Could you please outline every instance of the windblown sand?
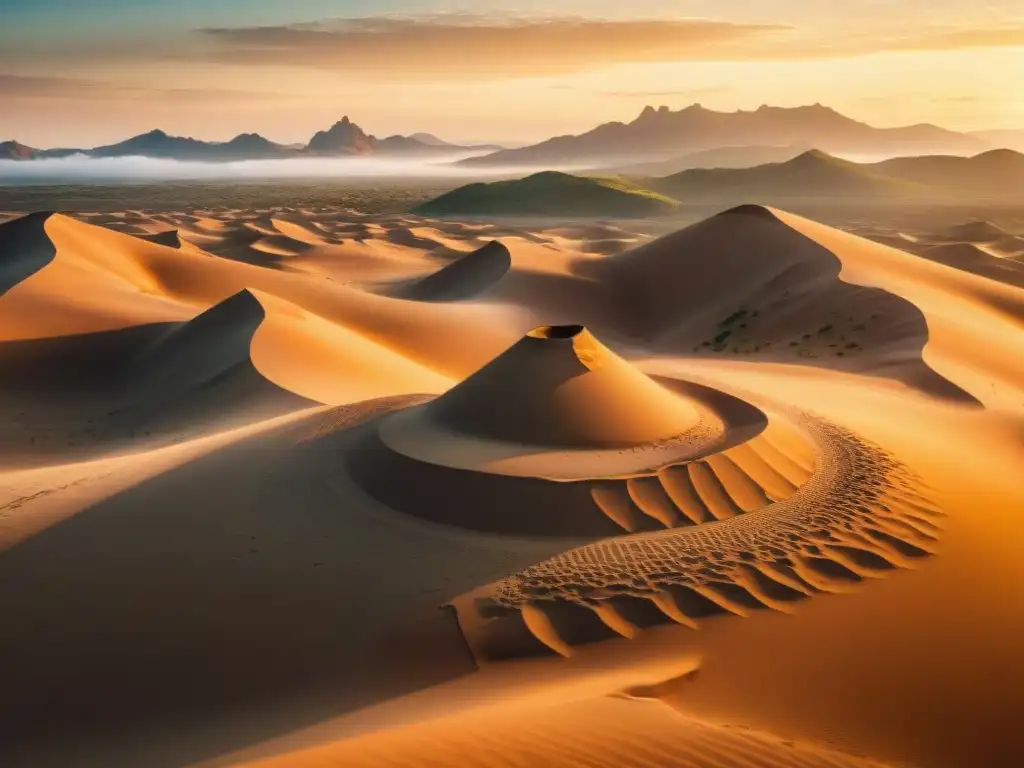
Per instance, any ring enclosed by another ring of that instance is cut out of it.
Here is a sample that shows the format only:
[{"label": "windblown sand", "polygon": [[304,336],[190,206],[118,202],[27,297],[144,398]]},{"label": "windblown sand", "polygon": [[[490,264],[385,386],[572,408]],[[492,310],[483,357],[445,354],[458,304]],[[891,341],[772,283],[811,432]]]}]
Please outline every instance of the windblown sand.
[{"label": "windblown sand", "polygon": [[1024,560],[1024,237],[980,220],[917,233],[863,224],[856,235],[778,210],[745,205],[659,237],[607,221],[548,225],[448,222],[330,209],[15,216],[0,224],[0,764],[7,766],[495,767],[536,766],[744,768],[1015,765],[1024,751],[1020,714],[1024,707]]}]

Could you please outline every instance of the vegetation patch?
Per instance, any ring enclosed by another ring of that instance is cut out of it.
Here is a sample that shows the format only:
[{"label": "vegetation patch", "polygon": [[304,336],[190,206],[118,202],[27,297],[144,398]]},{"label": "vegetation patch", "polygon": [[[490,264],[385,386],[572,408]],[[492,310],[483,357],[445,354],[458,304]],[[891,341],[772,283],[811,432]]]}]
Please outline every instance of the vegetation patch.
[{"label": "vegetation patch", "polygon": [[677,201],[640,185],[617,177],[584,177],[553,171],[545,171],[521,179],[466,185],[413,208],[414,213],[430,216],[465,215],[499,216],[504,215],[606,217],[643,217],[669,212],[677,206]]}]

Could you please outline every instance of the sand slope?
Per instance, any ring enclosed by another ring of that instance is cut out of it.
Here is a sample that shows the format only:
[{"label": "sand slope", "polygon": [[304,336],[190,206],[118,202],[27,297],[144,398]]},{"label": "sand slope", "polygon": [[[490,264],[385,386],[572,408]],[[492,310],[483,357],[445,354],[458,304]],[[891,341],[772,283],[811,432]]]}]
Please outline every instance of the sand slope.
[{"label": "sand slope", "polygon": [[547,765],[562,768],[584,765],[596,768],[639,768],[662,764],[680,768],[728,768],[754,765],[764,768],[870,768],[881,764],[812,745],[797,743],[747,729],[735,729],[682,718],[657,702],[629,702],[609,698],[575,703],[571,706],[511,711],[467,717],[423,727],[411,727],[384,735],[358,738],[345,743],[290,753],[285,756],[236,764],[262,768],[321,766],[350,766],[354,768],[424,766],[440,768],[453,765],[478,767]]},{"label": "sand slope", "polygon": [[50,215],[43,213],[23,217],[10,222],[0,230],[4,236],[0,242],[0,253],[2,257],[0,264],[0,294],[4,293],[35,272],[47,265],[53,258],[55,251],[54,246],[43,236],[43,228]]},{"label": "sand slope", "polygon": [[493,241],[469,254],[461,257],[436,272],[411,284],[399,293],[405,298],[427,301],[451,301],[469,298],[485,291],[504,276],[511,267],[511,255],[507,247],[497,241]]}]

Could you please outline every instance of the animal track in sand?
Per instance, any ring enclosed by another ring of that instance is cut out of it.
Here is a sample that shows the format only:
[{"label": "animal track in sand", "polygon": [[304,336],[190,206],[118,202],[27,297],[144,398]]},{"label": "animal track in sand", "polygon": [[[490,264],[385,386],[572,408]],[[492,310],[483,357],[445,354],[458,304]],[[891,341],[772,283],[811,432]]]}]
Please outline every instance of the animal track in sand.
[{"label": "animal track in sand", "polygon": [[[766,608],[787,612],[799,601],[820,593],[851,591],[860,581],[913,565],[913,560],[934,553],[941,515],[920,492],[917,480],[893,457],[849,431],[818,419],[807,419],[804,428],[818,450],[814,474],[789,497],[728,518],[654,532],[615,537],[578,547],[453,601],[474,652],[482,661],[555,652],[570,656],[575,646],[618,637],[632,638],[648,627],[673,623],[697,629],[702,618],[726,614],[748,616],[750,611]],[[772,458],[775,470],[799,466],[779,451]],[[706,472],[687,465],[690,481]],[[679,477],[679,467],[668,470]]]}]

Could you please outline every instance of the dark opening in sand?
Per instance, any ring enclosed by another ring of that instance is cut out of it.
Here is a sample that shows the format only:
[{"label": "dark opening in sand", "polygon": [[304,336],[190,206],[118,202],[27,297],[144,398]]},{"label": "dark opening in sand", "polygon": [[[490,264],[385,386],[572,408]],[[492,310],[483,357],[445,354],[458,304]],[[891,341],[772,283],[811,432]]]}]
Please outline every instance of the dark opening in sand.
[{"label": "dark opening in sand", "polygon": [[583,325],[573,324],[569,325],[559,325],[539,326],[528,333],[528,336],[539,339],[570,339],[576,337],[586,329]]}]

